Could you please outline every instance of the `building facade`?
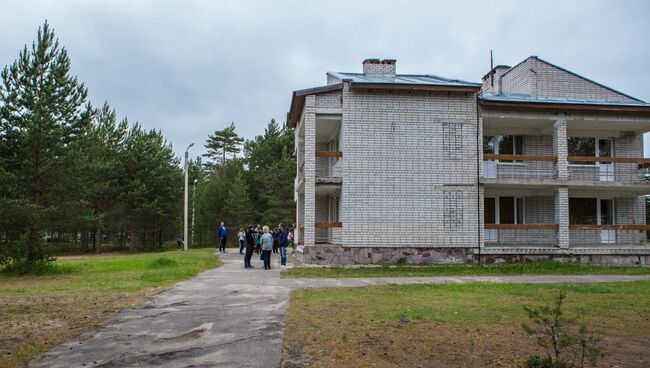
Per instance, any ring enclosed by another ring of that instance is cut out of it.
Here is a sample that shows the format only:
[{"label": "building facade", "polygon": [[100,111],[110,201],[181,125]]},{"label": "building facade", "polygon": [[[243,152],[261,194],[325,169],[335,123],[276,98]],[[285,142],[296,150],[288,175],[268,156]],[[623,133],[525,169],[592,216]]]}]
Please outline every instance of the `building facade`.
[{"label": "building facade", "polygon": [[650,250],[646,242],[645,196],[650,193],[650,161],[643,158],[643,133],[650,131],[650,104],[602,85],[536,57],[530,57],[514,67],[496,66],[478,84],[431,75],[396,74],[396,60],[365,59],[362,73],[327,73],[327,85],[294,92],[286,126],[295,128],[297,171],[295,183],[296,237],[306,263],[335,264],[399,263],[416,264],[492,262],[496,261],[553,258],[608,263],[650,264]]}]

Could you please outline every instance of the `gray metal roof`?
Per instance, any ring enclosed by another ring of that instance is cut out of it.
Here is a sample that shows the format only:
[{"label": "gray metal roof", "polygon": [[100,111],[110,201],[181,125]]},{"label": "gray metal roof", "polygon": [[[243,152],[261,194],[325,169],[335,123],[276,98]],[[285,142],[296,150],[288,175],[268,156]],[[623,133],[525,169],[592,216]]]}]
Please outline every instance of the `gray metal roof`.
[{"label": "gray metal roof", "polygon": [[388,84],[411,85],[449,86],[452,87],[456,86],[467,87],[480,87],[481,83],[476,83],[453,79],[445,78],[433,75],[423,75],[399,74],[394,76],[388,75],[369,75],[358,73],[328,72],[328,74],[343,81],[351,81],[352,83],[375,84]]},{"label": "gray metal roof", "polygon": [[522,94],[496,94],[488,92],[482,92],[479,97],[480,99],[488,101],[511,102],[534,103],[565,104],[596,105],[630,106],[637,106],[650,107],[650,104],[644,102],[639,100],[631,101],[618,101],[600,100],[588,99],[566,98],[540,98]]}]

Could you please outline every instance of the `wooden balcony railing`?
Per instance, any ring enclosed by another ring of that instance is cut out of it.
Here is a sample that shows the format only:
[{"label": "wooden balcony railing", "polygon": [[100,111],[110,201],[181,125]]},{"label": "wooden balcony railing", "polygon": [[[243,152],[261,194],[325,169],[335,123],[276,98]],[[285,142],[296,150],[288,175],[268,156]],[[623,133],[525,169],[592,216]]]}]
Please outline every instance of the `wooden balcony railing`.
[{"label": "wooden balcony railing", "polygon": [[341,158],[343,155],[344,154],[340,151],[316,151],[315,153],[315,157],[320,157],[337,158]]},{"label": "wooden balcony railing", "polygon": [[342,226],[342,222],[315,222],[315,228],[341,228]]},{"label": "wooden balcony railing", "polygon": [[512,161],[536,161],[557,162],[557,156],[553,155],[523,155],[501,154],[483,154],[483,159],[486,160]]},{"label": "wooden balcony railing", "polygon": [[611,163],[627,163],[638,164],[639,169],[644,168],[650,167],[650,159],[646,158],[622,157],[604,157],[582,156],[568,156],[567,159],[568,162],[588,162]]},{"label": "wooden balcony railing", "polygon": [[558,230],[558,224],[484,224],[484,229],[491,229],[512,230]]},{"label": "wooden balcony railing", "polygon": [[[315,228],[341,228],[342,226],[342,222],[315,222]],[[304,224],[299,224],[299,228],[301,228],[301,229],[305,227]]]},{"label": "wooden balcony railing", "polygon": [[636,224],[611,224],[607,225],[587,224],[570,224],[569,227],[570,230],[609,230],[632,231],[650,231],[650,225]]}]

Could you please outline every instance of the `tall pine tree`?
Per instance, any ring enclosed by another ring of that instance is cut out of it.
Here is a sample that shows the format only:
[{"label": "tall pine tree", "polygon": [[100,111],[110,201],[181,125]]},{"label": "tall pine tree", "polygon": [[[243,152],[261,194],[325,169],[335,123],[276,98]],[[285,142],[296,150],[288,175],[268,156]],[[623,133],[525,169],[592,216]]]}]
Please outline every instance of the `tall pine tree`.
[{"label": "tall pine tree", "polygon": [[221,130],[217,130],[207,138],[205,146],[208,152],[204,156],[221,164],[224,169],[227,158],[228,153],[233,157],[241,151],[241,146],[244,140],[243,138],[238,135],[235,131],[236,127],[233,121],[229,126]]},{"label": "tall pine tree", "polygon": [[71,161],[64,158],[70,155],[75,142],[82,134],[90,119],[90,106],[86,105],[87,91],[83,84],[70,74],[70,60],[65,49],[61,47],[49,25],[47,21],[38,31],[36,40],[29,50],[26,45],[14,63],[4,68],[1,75],[2,83],[0,90],[0,155],[4,158],[3,171],[11,173],[15,189],[8,195],[20,213],[24,214],[24,221],[20,225],[25,233],[23,251],[14,261],[23,261],[27,270],[47,258],[39,245],[43,236],[42,232],[50,219],[56,216],[57,208],[63,205],[75,189],[74,178],[69,175]]}]

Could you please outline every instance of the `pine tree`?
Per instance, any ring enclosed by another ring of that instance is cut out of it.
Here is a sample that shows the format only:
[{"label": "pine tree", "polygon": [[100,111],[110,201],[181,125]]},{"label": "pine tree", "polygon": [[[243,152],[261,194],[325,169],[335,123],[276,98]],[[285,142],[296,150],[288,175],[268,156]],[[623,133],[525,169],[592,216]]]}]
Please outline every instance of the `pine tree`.
[{"label": "pine tree", "polygon": [[101,109],[95,111],[93,121],[84,138],[82,148],[83,156],[82,160],[84,168],[82,176],[85,180],[84,191],[85,197],[91,205],[94,214],[95,232],[95,251],[99,253],[106,220],[110,213],[117,204],[117,199],[121,191],[119,173],[120,155],[128,133],[128,123],[126,119],[117,124],[115,111],[106,102]]},{"label": "pine tree", "polygon": [[233,121],[229,126],[221,130],[217,130],[207,138],[205,146],[208,152],[204,156],[216,161],[220,163],[224,168],[227,158],[228,153],[233,157],[241,151],[241,146],[244,140],[243,138],[238,135],[235,131],[236,127]]},{"label": "pine tree", "polygon": [[27,270],[46,259],[40,246],[41,233],[49,218],[55,217],[56,210],[75,190],[73,178],[67,174],[70,170],[70,160],[65,160],[88,124],[90,116],[90,106],[86,105],[87,91],[83,84],[70,74],[70,60],[65,49],[61,46],[46,21],[38,31],[36,40],[29,50],[26,45],[14,63],[4,68],[1,75],[2,83],[0,90],[0,155],[5,159],[3,171],[10,173],[15,189],[10,195],[19,212],[25,216],[25,222],[20,224],[25,233],[23,260]]}]

